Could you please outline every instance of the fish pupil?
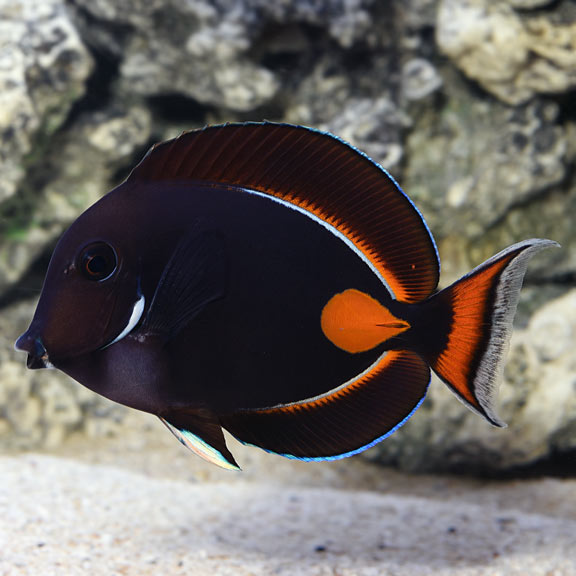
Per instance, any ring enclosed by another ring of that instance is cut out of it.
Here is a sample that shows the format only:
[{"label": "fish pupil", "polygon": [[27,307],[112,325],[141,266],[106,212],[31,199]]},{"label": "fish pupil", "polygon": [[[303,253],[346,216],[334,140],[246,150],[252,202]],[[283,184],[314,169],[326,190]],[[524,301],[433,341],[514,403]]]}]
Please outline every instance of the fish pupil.
[{"label": "fish pupil", "polygon": [[107,264],[107,260],[103,256],[99,255],[95,255],[87,260],[87,267],[90,274],[96,275],[100,275],[106,270]]},{"label": "fish pupil", "polygon": [[102,281],[111,277],[117,269],[117,259],[115,251],[109,244],[103,242],[99,242],[90,245],[82,251],[80,258],[80,270],[87,279],[95,281]]}]

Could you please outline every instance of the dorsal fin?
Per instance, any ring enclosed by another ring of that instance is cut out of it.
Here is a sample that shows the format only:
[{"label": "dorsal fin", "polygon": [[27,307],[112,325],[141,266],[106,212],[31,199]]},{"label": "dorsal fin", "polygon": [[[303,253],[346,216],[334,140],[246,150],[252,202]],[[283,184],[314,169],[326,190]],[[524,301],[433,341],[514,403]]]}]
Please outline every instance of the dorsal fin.
[{"label": "dorsal fin", "polygon": [[177,138],[155,145],[130,175],[129,181],[209,181],[257,191],[274,197],[308,211],[335,228],[360,250],[386,282],[398,300],[412,302],[424,299],[436,289],[439,275],[439,264],[435,244],[420,213],[387,172],[359,151],[332,135],[304,127],[266,122],[220,125],[184,133]]}]

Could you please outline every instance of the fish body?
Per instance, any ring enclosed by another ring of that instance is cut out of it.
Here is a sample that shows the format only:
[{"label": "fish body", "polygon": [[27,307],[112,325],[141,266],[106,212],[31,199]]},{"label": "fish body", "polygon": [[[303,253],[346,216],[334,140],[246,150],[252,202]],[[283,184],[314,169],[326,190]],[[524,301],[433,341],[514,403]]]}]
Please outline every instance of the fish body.
[{"label": "fish body", "polygon": [[183,443],[203,457],[225,468],[238,467],[224,440],[223,427],[243,442],[286,456],[308,460],[340,458],[364,450],[392,433],[410,417],[425,397],[432,367],[464,403],[495,425],[502,425],[493,405],[522,279],[530,256],[555,242],[533,239],[511,246],[447,289],[437,292],[439,261],[434,241],[420,213],[391,177],[363,154],[332,135],[288,124],[248,123],[207,127],[153,147],[127,180],[83,213],[60,240],[51,259],[40,300],[29,330],[18,339],[16,347],[27,352],[29,368],[54,366],[92,390],[116,402],[157,415]]}]

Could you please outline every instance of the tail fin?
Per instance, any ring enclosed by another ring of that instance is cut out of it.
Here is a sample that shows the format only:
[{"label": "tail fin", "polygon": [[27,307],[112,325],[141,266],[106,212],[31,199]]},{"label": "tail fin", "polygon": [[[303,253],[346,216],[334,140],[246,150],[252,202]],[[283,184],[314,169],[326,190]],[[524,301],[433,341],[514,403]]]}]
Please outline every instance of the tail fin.
[{"label": "tail fin", "polygon": [[[535,253],[545,248],[559,245],[553,241],[541,239],[530,239],[511,246],[491,258],[455,283],[429,299],[424,305],[425,314],[423,318],[428,337],[421,329],[422,353],[433,369],[449,387],[469,408],[483,416],[495,426],[505,427],[505,423],[496,414],[495,401],[512,330],[512,323],[516,310],[520,291],[529,260]],[[432,324],[437,328],[440,324],[447,334],[433,343],[429,343]]]}]

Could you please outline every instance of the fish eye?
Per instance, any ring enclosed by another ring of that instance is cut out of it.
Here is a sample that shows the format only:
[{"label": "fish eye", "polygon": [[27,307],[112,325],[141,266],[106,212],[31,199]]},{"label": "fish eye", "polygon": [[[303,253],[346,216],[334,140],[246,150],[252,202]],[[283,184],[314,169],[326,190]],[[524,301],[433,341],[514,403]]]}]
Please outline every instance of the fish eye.
[{"label": "fish eye", "polygon": [[85,278],[92,281],[103,281],[111,277],[117,269],[117,256],[115,250],[108,244],[104,242],[96,242],[84,248],[79,257],[78,264],[79,269]]}]

